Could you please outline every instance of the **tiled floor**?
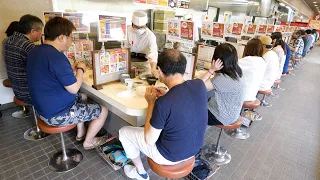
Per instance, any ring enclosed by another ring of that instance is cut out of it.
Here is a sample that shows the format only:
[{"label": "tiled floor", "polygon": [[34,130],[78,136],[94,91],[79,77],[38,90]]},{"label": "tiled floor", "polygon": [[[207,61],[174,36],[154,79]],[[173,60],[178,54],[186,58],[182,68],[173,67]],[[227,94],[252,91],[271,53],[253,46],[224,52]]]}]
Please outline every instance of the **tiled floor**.
[{"label": "tiled floor", "polygon": [[[232,157],[232,161],[227,165],[222,167],[211,179],[226,180],[275,180],[279,179],[286,180],[315,180],[320,179],[320,85],[320,51],[320,47],[316,47],[306,58],[302,67],[295,71],[296,76],[287,76],[281,86],[287,90],[275,92],[281,96],[277,99],[267,98],[274,106],[270,108],[259,108],[257,111],[263,115],[263,121],[253,123],[249,130],[252,135],[246,140],[240,140],[229,137],[223,133],[221,142],[228,150]],[[80,165],[72,171],[60,174],[51,172],[47,166],[49,157],[58,149],[60,149],[60,140],[58,135],[53,135],[49,136],[44,140],[36,142],[30,142],[23,139],[23,133],[34,124],[32,118],[20,119],[13,119],[10,114],[18,108],[14,108],[3,111],[3,116],[0,120],[0,180],[8,179],[12,180],[23,179],[27,180],[36,179],[49,179],[78,180],[91,179],[95,180],[104,179],[110,180],[121,179],[126,179],[118,172],[111,171],[111,168],[100,159],[95,151],[85,151],[79,143],[74,142],[75,136],[74,132],[65,133],[65,139],[67,147],[76,147],[84,154],[84,158]],[[211,143],[215,142],[219,132],[213,127],[209,127],[206,136],[206,143]],[[160,178],[154,175],[149,168],[148,171],[152,180]]]}]

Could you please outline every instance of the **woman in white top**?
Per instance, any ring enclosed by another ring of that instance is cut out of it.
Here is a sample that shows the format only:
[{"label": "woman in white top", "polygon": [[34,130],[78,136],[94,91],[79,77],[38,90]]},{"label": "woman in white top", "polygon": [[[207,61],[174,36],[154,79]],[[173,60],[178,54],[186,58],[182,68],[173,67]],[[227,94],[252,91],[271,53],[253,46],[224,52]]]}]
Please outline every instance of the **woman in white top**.
[{"label": "woman in white top", "polygon": [[280,79],[282,74],[283,68],[286,58],[286,46],[282,38],[282,36],[281,32],[273,32],[271,36],[273,47],[273,49],[272,50],[276,52],[278,56],[279,60],[279,73],[277,77],[277,79]]},{"label": "woman in white top", "polygon": [[260,85],[263,79],[266,69],[266,64],[263,58],[262,59],[263,53],[263,46],[262,42],[258,39],[254,38],[249,41],[245,47],[243,55],[243,58],[238,61],[238,63],[242,70],[243,74],[244,81],[245,87],[245,96],[244,101],[252,101],[256,100],[256,96],[259,89],[259,85]]}]

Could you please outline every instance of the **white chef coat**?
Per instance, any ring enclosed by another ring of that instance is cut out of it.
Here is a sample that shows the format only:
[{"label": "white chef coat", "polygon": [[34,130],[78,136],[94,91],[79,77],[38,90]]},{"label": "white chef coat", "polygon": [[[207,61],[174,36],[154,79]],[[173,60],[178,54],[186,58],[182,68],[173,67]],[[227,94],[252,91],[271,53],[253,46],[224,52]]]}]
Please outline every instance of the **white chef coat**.
[{"label": "white chef coat", "polygon": [[128,46],[131,50],[131,52],[140,53],[142,53],[146,55],[146,59],[147,58],[149,63],[153,62],[157,63],[158,57],[158,49],[156,39],[156,37],[152,31],[147,28],[146,29],[145,33],[144,33],[141,35],[137,34],[134,30],[132,26],[129,26],[128,29],[128,38],[127,44]]},{"label": "white chef coat", "polygon": [[264,77],[260,86],[259,90],[267,90],[271,89],[272,85],[273,85],[275,80],[277,80],[278,75],[279,71],[279,58],[275,51],[270,50],[263,55],[263,59],[265,60],[267,66],[266,69],[264,76]]},{"label": "white chef coat", "polygon": [[275,51],[277,53],[279,60],[279,67],[277,79],[281,79],[283,68],[286,58],[286,56],[283,49],[282,49],[281,45],[278,45],[271,50]]},{"label": "white chef coat", "polygon": [[259,89],[259,85],[260,85],[263,79],[266,69],[266,64],[263,58],[258,56],[248,56],[241,59],[239,59],[238,63],[241,68],[243,73],[243,77],[245,85],[245,96],[244,101],[252,101],[256,100],[256,96]]}]

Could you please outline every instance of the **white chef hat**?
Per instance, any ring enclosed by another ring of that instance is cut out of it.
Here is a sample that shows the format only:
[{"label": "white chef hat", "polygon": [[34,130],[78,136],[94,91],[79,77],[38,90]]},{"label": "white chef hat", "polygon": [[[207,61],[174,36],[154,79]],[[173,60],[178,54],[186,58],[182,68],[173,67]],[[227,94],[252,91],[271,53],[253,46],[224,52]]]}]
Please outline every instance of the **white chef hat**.
[{"label": "white chef hat", "polygon": [[147,24],[148,20],[147,14],[145,12],[141,11],[137,11],[133,13],[132,18],[132,23],[137,26],[145,26]]}]

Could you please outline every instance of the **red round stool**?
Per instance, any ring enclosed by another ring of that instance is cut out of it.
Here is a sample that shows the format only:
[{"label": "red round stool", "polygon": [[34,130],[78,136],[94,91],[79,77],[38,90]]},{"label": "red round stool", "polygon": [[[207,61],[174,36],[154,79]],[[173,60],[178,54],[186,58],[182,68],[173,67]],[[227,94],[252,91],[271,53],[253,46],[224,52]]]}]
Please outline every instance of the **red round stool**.
[{"label": "red round stool", "polygon": [[263,96],[262,100],[261,101],[260,106],[271,107],[272,107],[272,104],[268,103],[265,99],[267,94],[268,95],[271,95],[272,93],[272,89],[268,89],[270,90],[258,91],[258,94],[262,94]]},{"label": "red round stool", "polygon": [[286,90],[280,87],[281,80],[279,79],[274,82],[273,89],[277,89],[282,91]]},{"label": "red round stool", "polygon": [[174,165],[160,165],[156,163],[150,158],[148,156],[147,160],[149,165],[153,172],[154,172],[158,175],[167,179],[171,179],[182,178],[188,175],[193,169],[195,161],[195,157],[193,157],[187,160]]},{"label": "red round stool", "polygon": [[62,150],[58,152],[55,153],[50,159],[49,164],[48,162],[49,167],[52,171],[59,172],[63,172],[68,171],[76,167],[80,163],[83,158],[83,156],[81,152],[77,149],[66,149],[64,141],[63,132],[66,132],[72,129],[78,125],[74,124],[66,126],[51,126],[47,124],[42,120],[38,117],[37,119],[40,130],[48,134],[56,134],[60,133],[61,142]]},{"label": "red round stool", "polygon": [[3,79],[3,86],[6,87],[11,88],[12,87],[10,82],[9,79],[5,79],[4,81]]}]

